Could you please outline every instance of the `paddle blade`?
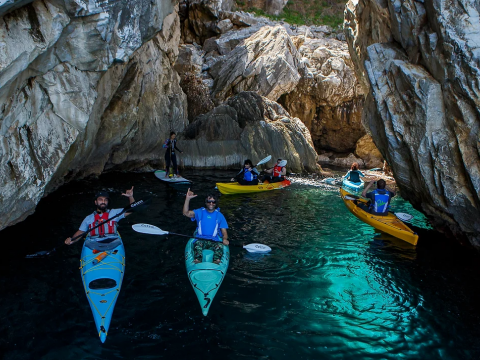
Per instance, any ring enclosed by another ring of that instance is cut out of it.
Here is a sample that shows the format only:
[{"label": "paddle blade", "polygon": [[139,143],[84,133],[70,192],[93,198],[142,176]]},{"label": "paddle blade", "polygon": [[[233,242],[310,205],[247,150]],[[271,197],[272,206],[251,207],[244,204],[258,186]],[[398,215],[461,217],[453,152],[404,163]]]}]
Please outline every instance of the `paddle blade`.
[{"label": "paddle blade", "polygon": [[271,160],[272,156],[270,155],[267,156],[267,157],[259,161],[256,166],[258,166],[266,163]]},{"label": "paddle blade", "polygon": [[287,160],[282,160],[278,165],[278,166],[283,167],[285,167],[287,164]]},{"label": "paddle blade", "polygon": [[131,204],[125,208],[124,209],[125,212],[132,212],[144,208],[142,207],[150,203],[151,199],[152,198],[148,198],[144,200],[139,200]]},{"label": "paddle blade", "polygon": [[249,252],[258,253],[266,253],[271,251],[272,249],[268,246],[262,244],[254,243],[253,244],[249,244],[242,247],[245,249]]},{"label": "paddle blade", "polygon": [[356,200],[360,198],[358,196],[350,195],[346,195],[344,198],[347,200],[353,200],[351,201]]},{"label": "paddle blade", "polygon": [[412,215],[405,213],[395,213],[395,216],[402,221],[406,221],[406,222],[410,221],[413,217]]},{"label": "paddle blade", "polygon": [[166,235],[170,233],[161,229],[155,226],[147,224],[135,224],[133,225],[132,226],[133,230],[140,233],[156,235]]}]

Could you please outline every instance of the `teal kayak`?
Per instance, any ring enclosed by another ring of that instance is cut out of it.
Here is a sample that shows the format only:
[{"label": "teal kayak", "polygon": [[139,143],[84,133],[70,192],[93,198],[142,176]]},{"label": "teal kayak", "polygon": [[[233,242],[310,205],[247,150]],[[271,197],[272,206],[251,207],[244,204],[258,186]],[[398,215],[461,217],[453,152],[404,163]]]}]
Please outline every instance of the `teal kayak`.
[{"label": "teal kayak", "polygon": [[362,191],[364,187],[364,183],[363,181],[357,182],[353,182],[344,178],[342,182],[342,188],[343,188],[348,191],[358,192]]},{"label": "teal kayak", "polygon": [[121,237],[115,237],[117,238],[106,240],[109,243],[101,243],[87,238],[84,243],[80,261],[80,270],[85,292],[90,305],[101,342],[105,342],[108,332],[114,309],[121,287],[124,275],[125,267],[125,252]]},{"label": "teal kayak", "polygon": [[203,250],[203,258],[201,263],[194,263],[194,243],[195,239],[191,238],[188,242],[185,249],[185,259],[187,274],[200,304],[204,316],[207,316],[211,304],[226,274],[229,264],[229,259],[230,255],[228,246],[223,247],[224,250],[223,255],[219,264],[213,263],[213,250]]}]

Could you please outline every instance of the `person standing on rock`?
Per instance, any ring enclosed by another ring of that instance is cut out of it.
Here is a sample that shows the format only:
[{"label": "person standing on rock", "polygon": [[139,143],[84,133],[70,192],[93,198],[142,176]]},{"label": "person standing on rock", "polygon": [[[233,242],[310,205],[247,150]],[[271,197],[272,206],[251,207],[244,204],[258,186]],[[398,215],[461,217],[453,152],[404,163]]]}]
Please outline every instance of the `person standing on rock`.
[{"label": "person standing on rock", "polygon": [[360,177],[365,177],[365,175],[360,171],[359,170],[359,164],[356,162],[354,162],[351,167],[350,171],[348,171],[344,178],[345,179],[350,181],[354,183],[359,183],[361,182]]},{"label": "person standing on rock", "polygon": [[173,165],[173,169],[174,177],[178,176],[178,171],[176,157],[175,150],[177,150],[181,153],[184,153],[177,146],[176,133],[171,131],[169,139],[167,139],[163,145],[164,146],[162,147],[167,149],[165,155],[166,169],[165,178],[169,177],[169,169],[171,165]]},{"label": "person standing on rock", "polygon": [[263,182],[267,181],[271,183],[280,182],[285,180],[286,172],[286,168],[287,160],[277,159],[277,161],[276,165],[272,168],[265,170],[266,175],[263,176],[261,181]]},{"label": "person standing on rock", "polygon": [[258,170],[254,167],[252,162],[250,159],[246,159],[248,160],[245,160],[243,169],[233,178],[232,177],[231,181],[235,181],[235,180],[241,185],[257,185],[259,182],[258,178],[259,174]]}]

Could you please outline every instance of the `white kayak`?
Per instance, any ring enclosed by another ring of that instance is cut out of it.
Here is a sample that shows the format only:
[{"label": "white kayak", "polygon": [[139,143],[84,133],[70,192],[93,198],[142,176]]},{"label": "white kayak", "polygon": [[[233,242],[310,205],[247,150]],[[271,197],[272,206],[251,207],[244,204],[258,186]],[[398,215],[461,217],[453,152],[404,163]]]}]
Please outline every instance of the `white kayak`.
[{"label": "white kayak", "polygon": [[166,173],[166,171],[164,170],[156,170],[154,173],[157,178],[162,181],[169,183],[188,183],[192,182],[190,181],[179,175],[178,175],[174,177],[165,177]]}]

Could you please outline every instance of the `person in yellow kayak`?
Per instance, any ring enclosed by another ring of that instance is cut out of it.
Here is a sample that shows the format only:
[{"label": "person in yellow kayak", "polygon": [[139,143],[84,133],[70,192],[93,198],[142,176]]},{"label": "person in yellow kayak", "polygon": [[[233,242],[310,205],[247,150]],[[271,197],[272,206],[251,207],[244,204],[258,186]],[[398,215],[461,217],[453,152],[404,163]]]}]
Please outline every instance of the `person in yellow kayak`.
[{"label": "person in yellow kayak", "polygon": [[[183,208],[183,215],[191,219],[191,221],[197,221],[196,237],[207,240],[195,240],[194,245],[194,262],[198,263],[202,261],[202,251],[205,249],[210,249],[214,251],[213,263],[219,263],[223,254],[223,245],[229,245],[227,229],[228,229],[228,225],[224,216],[220,211],[220,208],[216,208],[216,204],[217,200],[215,195],[211,194],[207,195],[205,202],[205,207],[191,211],[189,207],[190,200],[198,196],[188,189]],[[221,237],[219,234],[221,231]]]},{"label": "person in yellow kayak", "polygon": [[[74,237],[78,236],[99,224],[105,222],[104,226],[101,226],[89,232],[88,239],[91,240],[104,243],[108,243],[118,238],[117,225],[118,221],[131,214],[131,212],[126,212],[115,219],[108,222],[106,220],[122,212],[124,209],[108,209],[109,201],[109,194],[105,191],[100,191],[96,193],[95,198],[96,211],[86,217],[83,221],[78,231],[72,236]],[[135,202],[133,195],[133,185],[130,190],[126,190],[122,195],[128,197],[130,204]],[[65,240],[65,244],[69,245],[73,244],[70,237]]]},{"label": "person in yellow kayak", "polygon": [[358,202],[357,205],[361,207],[364,210],[374,215],[386,216],[388,213],[389,205],[391,200],[396,194],[395,192],[387,188],[385,180],[381,179],[376,182],[378,188],[368,193],[367,192],[374,183],[373,181],[369,182],[363,191],[361,196],[368,198],[370,201],[366,204]]},{"label": "person in yellow kayak", "polygon": [[359,164],[356,162],[354,162],[351,167],[351,168],[344,177],[344,179],[348,180],[354,183],[359,183],[361,182],[360,177],[364,177],[365,175],[360,171],[359,170]]},{"label": "person in yellow kayak", "polygon": [[271,168],[264,171],[267,174],[262,177],[261,181],[264,182],[268,181],[270,183],[280,182],[285,180],[286,172],[286,168],[287,160],[277,159],[277,162],[275,166]]},{"label": "person in yellow kayak", "polygon": [[259,181],[258,176],[260,175],[259,174],[258,170],[254,167],[252,162],[249,158],[244,161],[244,166],[242,170],[233,178],[232,177],[231,181],[235,181],[235,180],[241,185],[258,185]]}]

